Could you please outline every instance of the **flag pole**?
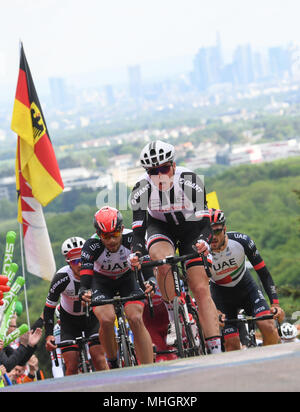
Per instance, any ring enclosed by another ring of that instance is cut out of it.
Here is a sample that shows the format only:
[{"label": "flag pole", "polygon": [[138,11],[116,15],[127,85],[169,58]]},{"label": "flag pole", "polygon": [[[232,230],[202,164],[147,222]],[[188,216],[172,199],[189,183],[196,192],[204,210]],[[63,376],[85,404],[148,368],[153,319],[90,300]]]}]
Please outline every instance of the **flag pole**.
[{"label": "flag pole", "polygon": [[20,235],[20,245],[21,253],[22,271],[22,275],[25,281],[24,286],[24,292],[25,304],[27,319],[27,323],[30,330],[30,322],[28,306],[27,291],[26,286],[25,267],[24,255],[23,238],[23,230],[22,225],[23,224],[19,223]]}]

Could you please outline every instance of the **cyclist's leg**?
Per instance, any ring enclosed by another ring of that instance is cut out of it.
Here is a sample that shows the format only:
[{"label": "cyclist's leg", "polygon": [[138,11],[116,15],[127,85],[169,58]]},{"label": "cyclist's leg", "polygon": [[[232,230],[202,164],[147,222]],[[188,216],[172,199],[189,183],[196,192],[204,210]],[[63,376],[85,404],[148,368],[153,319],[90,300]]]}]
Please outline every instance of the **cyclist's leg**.
[{"label": "cyclist's leg", "polygon": [[62,353],[64,361],[66,368],[66,373],[65,371],[66,376],[77,374],[78,374],[79,353],[77,349],[72,348],[72,350],[67,348],[63,350],[62,349]]},{"label": "cyclist's leg", "polygon": [[[174,245],[175,241],[171,234],[168,226],[165,222],[157,221],[150,217],[149,220],[149,225],[147,228],[147,247],[151,260],[156,260],[165,258],[167,256],[174,255],[175,251]],[[157,276],[156,275],[158,284],[163,300],[167,302],[172,302],[175,296],[174,282],[173,277],[171,271],[170,265],[164,265],[158,267]]]},{"label": "cyclist's leg", "polygon": [[[117,360],[117,344],[115,336],[114,324],[115,320],[115,311],[113,305],[105,305],[103,306],[95,306],[93,309],[94,313],[98,320],[100,324],[99,333],[99,340],[103,346],[105,352],[108,360]],[[115,286],[114,282],[118,281],[111,279],[105,277],[98,274],[93,275],[93,288],[92,301],[98,298],[101,299],[111,299],[115,294]]]},{"label": "cyclist's leg", "polygon": [[[262,316],[266,314],[270,314],[270,308],[264,297],[264,296],[249,272],[245,273],[243,281],[247,282],[249,294],[249,300],[248,300],[250,307],[252,310],[252,315],[256,317],[258,316]],[[273,319],[268,320],[255,322],[257,326],[261,332],[264,346],[276,344],[280,342],[278,332]]]},{"label": "cyclist's leg", "polygon": [[260,321],[256,322],[258,327],[261,332],[263,340],[263,344],[264,346],[276,344],[281,342],[280,341],[279,336],[276,328],[274,324],[274,320],[270,319],[271,320]]},{"label": "cyclist's leg", "polygon": [[[153,350],[152,341],[149,333],[144,324],[143,319],[144,303],[141,301],[130,301],[124,304],[124,311],[131,330],[134,336],[134,343],[136,355],[139,361],[143,364],[153,362]],[[119,291],[121,296],[125,297],[133,295],[140,295],[141,290],[133,272],[128,272],[119,280]]]},{"label": "cyclist's leg", "polygon": [[103,347],[108,359],[111,360],[117,359],[117,345],[115,335],[114,325],[115,319],[115,311],[113,305],[106,305],[102,306],[98,306],[94,308],[94,313],[98,319],[100,324],[99,333],[99,339]]},{"label": "cyclist's leg", "polygon": [[153,363],[153,350],[152,341],[149,333],[144,324],[143,319],[143,314],[144,304],[138,301],[136,302],[128,302],[125,306],[125,313],[131,329],[133,333],[134,337],[134,343],[137,359],[143,364]]},{"label": "cyclist's leg", "polygon": [[[218,315],[216,307],[214,302],[211,296],[209,286],[209,281],[207,275],[203,266],[197,266],[191,266],[187,269],[188,281],[189,287],[196,301],[198,308],[199,319],[202,326],[203,330],[206,340],[215,338],[220,341],[220,335]],[[217,351],[221,351],[221,341],[217,343],[218,347]]]},{"label": "cyclist's leg", "polygon": [[[231,287],[226,289],[222,286],[218,285],[211,281],[210,285],[210,289],[212,298],[217,308],[220,312],[224,314],[227,319],[232,319],[237,317],[238,309],[234,292]],[[241,349],[240,337],[238,328],[236,324],[231,324],[225,323],[223,330],[224,342],[225,351],[227,352]]]},{"label": "cyclist's leg", "polygon": [[89,345],[89,350],[92,360],[94,367],[96,371],[105,370],[109,369],[108,365],[106,361],[103,345],[99,344],[98,345],[94,344],[90,346]]},{"label": "cyclist's leg", "polygon": [[[61,339],[61,344],[65,341],[72,340],[81,335],[81,326],[77,316],[73,316],[69,314],[61,307],[60,311]],[[66,368],[65,375],[69,375],[78,374],[78,367],[79,357],[78,346],[70,347],[61,348],[61,350],[65,365]]]},{"label": "cyclist's leg", "polygon": [[[92,360],[93,365],[96,370],[104,370],[109,369],[106,360],[103,345],[100,344],[99,339],[95,342],[93,342],[89,344],[89,350]],[[94,314],[95,313],[91,312],[89,318],[89,324],[87,329],[86,334],[89,338],[93,338],[97,336],[99,332],[99,322],[97,318]]]},{"label": "cyclist's leg", "polygon": [[[172,302],[175,296],[174,280],[171,271],[170,265],[163,265],[158,267],[157,276],[156,275],[158,284],[163,300],[167,302]],[[150,246],[149,253],[151,260],[156,260],[165,258],[167,256],[174,255],[174,246],[170,242],[166,241],[160,241],[155,243]]]},{"label": "cyclist's leg", "polygon": [[[186,264],[188,284],[198,307],[198,312],[199,318],[210,354],[211,353],[217,353],[221,352],[221,339],[219,327],[218,315],[216,307],[210,293],[209,280],[203,265],[202,258],[198,256],[197,258],[187,261]],[[179,241],[179,250],[181,255],[187,254],[195,252],[194,245],[199,236],[206,228],[202,222],[187,222],[184,226],[183,230],[178,230],[177,234]]]}]

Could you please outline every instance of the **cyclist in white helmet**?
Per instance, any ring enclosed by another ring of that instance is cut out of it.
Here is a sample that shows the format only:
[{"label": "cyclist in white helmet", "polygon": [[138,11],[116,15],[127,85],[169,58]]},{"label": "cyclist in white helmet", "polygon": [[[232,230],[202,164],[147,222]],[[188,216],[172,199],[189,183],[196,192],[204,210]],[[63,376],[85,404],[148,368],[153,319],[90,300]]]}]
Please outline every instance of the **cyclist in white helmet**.
[{"label": "cyclist in white helmet", "polygon": [[291,324],[292,323],[284,322],[280,327],[280,332],[281,342],[284,343],[296,342],[300,342],[300,341],[297,337],[298,335],[298,331],[295,325]]},{"label": "cyclist in white helmet", "polygon": [[[44,310],[44,315],[46,342],[46,349],[49,351],[56,349],[54,333],[53,331],[55,310],[60,299],[60,308],[61,344],[65,341],[72,340],[80,336],[83,330],[86,337],[93,338],[98,336],[99,322],[91,310],[87,323],[84,307],[79,299],[81,256],[81,251],[85,241],[82,237],[72,237],[64,241],[62,245],[61,251],[66,260],[67,265],[58,270],[53,279],[50,286]],[[66,369],[66,375],[78,374],[78,368],[79,356],[78,347],[67,347],[61,349]],[[101,346],[99,341],[90,345],[89,349],[93,364],[96,370],[103,370],[108,368],[102,345]]]},{"label": "cyclist in white helmet", "polygon": [[[177,246],[181,255],[195,252],[193,246],[197,242],[199,252],[203,252],[209,258],[209,244],[212,238],[204,184],[200,177],[190,170],[176,165],[175,160],[175,150],[172,145],[161,141],[155,141],[146,145],[141,152],[140,161],[145,170],[133,189],[130,200],[133,213],[133,252],[141,255],[143,251],[143,240],[147,232],[147,247],[152,260],[162,259],[169,255],[174,255]],[[214,353],[221,352],[221,343],[217,311],[210,294],[208,278],[201,257],[186,262],[189,286],[197,302],[200,319],[206,339],[209,352]],[[167,343],[171,345],[175,338],[175,329],[173,319],[172,302],[175,296],[174,282],[170,274],[169,265],[159,266],[157,278],[159,287],[169,312],[170,326]],[[135,255],[131,260],[132,265],[138,265],[138,259]]]}]

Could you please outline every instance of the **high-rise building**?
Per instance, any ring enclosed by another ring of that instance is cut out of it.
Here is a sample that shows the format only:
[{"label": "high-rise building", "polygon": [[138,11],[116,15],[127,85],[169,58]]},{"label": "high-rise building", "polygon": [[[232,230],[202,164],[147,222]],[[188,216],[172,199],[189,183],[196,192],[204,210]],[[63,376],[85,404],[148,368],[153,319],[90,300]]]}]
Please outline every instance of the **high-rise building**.
[{"label": "high-rise building", "polygon": [[105,88],[105,93],[107,105],[114,105],[115,103],[115,98],[113,89],[112,85],[106,85]]},{"label": "high-rise building", "polygon": [[140,65],[136,65],[132,66],[128,66],[129,83],[129,92],[131,97],[136,100],[141,98],[142,96],[142,86],[141,69]]},{"label": "high-rise building", "polygon": [[60,108],[60,109],[68,105],[68,95],[66,89],[65,82],[63,78],[59,78],[53,77],[54,78],[49,78],[49,82],[51,95],[53,103],[53,104],[56,108]]},{"label": "high-rise building", "polygon": [[254,81],[254,74],[253,61],[252,50],[250,44],[245,45],[238,45],[234,53],[233,60],[235,75],[235,79],[238,84],[248,84]]},{"label": "high-rise building", "polygon": [[269,48],[269,62],[271,75],[277,78],[282,78],[285,74],[290,72],[291,66],[291,60],[290,51],[287,49],[280,47],[271,47],[273,48]]},{"label": "high-rise building", "polygon": [[200,48],[197,54],[194,59],[194,66],[192,76],[192,80],[195,85],[200,91],[204,91],[210,86],[217,83],[221,82],[222,62],[222,57],[221,42],[219,33],[217,33],[217,39],[216,46],[208,47],[204,47]]}]

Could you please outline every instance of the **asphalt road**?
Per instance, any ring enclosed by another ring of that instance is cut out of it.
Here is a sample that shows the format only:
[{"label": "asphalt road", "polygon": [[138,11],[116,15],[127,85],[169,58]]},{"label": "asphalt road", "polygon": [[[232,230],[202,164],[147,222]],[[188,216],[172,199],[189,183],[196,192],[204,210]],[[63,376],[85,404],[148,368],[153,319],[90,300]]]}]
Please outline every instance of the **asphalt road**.
[{"label": "asphalt road", "polygon": [[53,379],[1,388],[0,392],[125,392],[129,393],[140,392],[165,392],[169,393],[206,392],[298,392],[300,388],[300,343],[285,344],[226,353],[159,363],[147,366],[99,372],[89,374]]}]

